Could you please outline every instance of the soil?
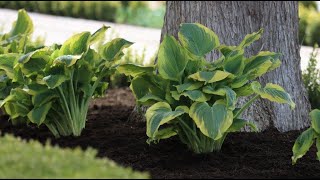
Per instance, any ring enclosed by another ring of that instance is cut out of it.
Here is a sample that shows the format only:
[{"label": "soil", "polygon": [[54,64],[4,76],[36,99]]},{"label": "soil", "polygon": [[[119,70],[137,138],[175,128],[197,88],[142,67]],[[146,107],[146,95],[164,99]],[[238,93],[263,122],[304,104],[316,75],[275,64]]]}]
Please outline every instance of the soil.
[{"label": "soil", "polygon": [[36,139],[43,143],[50,139],[51,143],[63,147],[73,148],[79,146],[85,149],[90,146],[98,150],[98,157],[107,157],[124,166],[129,166],[136,170],[150,172],[152,178],[251,178],[313,178],[320,177],[320,165],[316,158],[316,146],[312,147],[303,158],[299,159],[296,165],[291,165],[292,147],[296,138],[299,136],[302,131],[292,131],[285,133],[279,133],[276,129],[271,129],[261,133],[246,133],[244,132],[231,134],[227,137],[223,146],[221,152],[204,155],[196,155],[191,152],[175,137],[150,146],[146,142],[147,137],[145,133],[145,123],[141,122],[128,122],[127,119],[135,104],[134,98],[128,88],[123,89],[113,89],[108,92],[107,97],[94,100],[90,106],[87,124],[80,137],[67,137],[56,139],[49,132],[46,127],[37,128],[33,126],[13,126],[8,120],[8,116],[2,115],[0,119],[0,128],[3,133],[11,133],[26,139]]}]

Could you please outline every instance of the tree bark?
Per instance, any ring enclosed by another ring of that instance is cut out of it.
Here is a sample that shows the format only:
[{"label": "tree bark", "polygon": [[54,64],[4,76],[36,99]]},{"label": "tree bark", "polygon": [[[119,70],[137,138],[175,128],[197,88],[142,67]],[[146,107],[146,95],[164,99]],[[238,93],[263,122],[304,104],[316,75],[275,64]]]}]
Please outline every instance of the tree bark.
[{"label": "tree bark", "polygon": [[[247,47],[246,56],[251,56],[256,54],[261,50],[278,52],[282,53],[281,59],[282,63],[280,67],[257,79],[263,85],[269,82],[281,85],[291,96],[296,105],[295,109],[291,110],[288,105],[275,103],[261,99],[257,100],[243,115],[244,118],[255,122],[260,130],[264,130],[270,127],[275,127],[282,132],[301,129],[309,126],[310,122],[308,114],[310,110],[310,104],[308,100],[307,92],[303,84],[300,67],[300,59],[298,37],[298,1],[199,1],[167,1],[165,18],[161,36],[161,41],[165,34],[173,35],[176,37],[179,30],[179,25],[184,22],[188,22],[193,23],[197,22],[202,24],[214,31],[220,39],[220,44],[233,45],[238,45],[245,35],[258,31],[260,28],[264,28],[264,32],[260,40]],[[210,61],[217,59],[218,55],[214,51],[207,55],[206,59]],[[244,104],[249,98],[239,99],[239,105]]]}]

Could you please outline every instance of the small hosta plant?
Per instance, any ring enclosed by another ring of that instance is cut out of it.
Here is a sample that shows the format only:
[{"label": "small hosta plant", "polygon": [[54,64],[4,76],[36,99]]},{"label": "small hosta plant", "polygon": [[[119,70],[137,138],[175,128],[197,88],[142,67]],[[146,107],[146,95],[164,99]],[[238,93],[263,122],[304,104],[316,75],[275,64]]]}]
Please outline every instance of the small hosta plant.
[{"label": "small hosta plant", "polygon": [[19,84],[19,86],[11,89],[10,94],[1,102],[1,106],[10,117],[11,121],[34,123],[38,125],[45,124],[55,136],[66,136],[70,135],[79,136],[85,125],[89,103],[92,97],[102,95],[109,84],[103,81],[103,77],[115,71],[115,65],[123,55],[123,49],[129,47],[132,43],[124,39],[118,38],[114,39],[109,42],[102,45],[98,51],[91,48],[91,45],[98,41],[108,28],[104,26],[92,34],[87,32],[75,34],[61,45],[56,44],[38,49],[27,53],[20,52],[3,54],[0,59],[0,69],[2,69],[9,79]]},{"label": "small hosta plant", "polygon": [[[190,149],[196,153],[206,153],[220,150],[225,138],[229,133],[238,131],[246,125],[250,126],[255,130],[255,125],[241,118],[241,113],[255,100],[261,97],[279,103],[288,103],[293,109],[295,105],[290,96],[283,88],[275,84],[269,83],[262,87],[260,83],[252,80],[280,66],[280,54],[267,51],[263,51],[254,56],[248,58],[244,56],[244,49],[255,41],[259,39],[263,30],[247,35],[241,43],[237,46],[231,46],[221,45],[217,36],[213,31],[202,25],[197,23],[182,23],[178,34],[179,42],[172,36],[166,36],[161,43],[156,64],[148,67],[131,64],[126,64],[118,66],[118,71],[132,77],[132,79],[130,87],[139,104],[150,106],[146,112],[146,123],[148,143],[155,142],[178,135],[181,141],[187,145]],[[208,53],[214,50],[221,52],[221,57],[213,62],[207,62],[204,57]],[[241,107],[236,107],[238,97],[247,96],[253,97],[246,104]]]},{"label": "small hosta plant", "polygon": [[292,160],[292,164],[295,165],[298,159],[303,157],[307,152],[313,144],[315,142],[316,142],[317,152],[317,160],[319,160],[320,162],[320,111],[319,109],[315,109],[310,112],[311,122],[311,127],[304,131],[296,140],[292,149],[293,153]]}]

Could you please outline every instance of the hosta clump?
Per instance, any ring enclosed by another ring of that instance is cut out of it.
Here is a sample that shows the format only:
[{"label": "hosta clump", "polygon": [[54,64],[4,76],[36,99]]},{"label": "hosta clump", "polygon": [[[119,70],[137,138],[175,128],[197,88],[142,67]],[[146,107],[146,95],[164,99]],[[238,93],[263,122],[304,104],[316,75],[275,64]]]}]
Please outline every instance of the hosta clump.
[{"label": "hosta clump", "polygon": [[[217,36],[214,32],[200,24],[194,23],[185,23],[180,26],[178,35],[180,43],[172,36],[166,36],[160,46],[158,54],[158,60],[156,66],[145,67],[132,64],[125,64],[118,67],[119,71],[125,74],[133,77],[130,86],[139,104],[150,106],[146,113],[148,143],[178,135],[181,141],[186,144],[192,150],[197,153],[206,153],[220,150],[223,142],[228,133],[238,131],[247,124],[255,130],[255,125],[241,118],[241,113],[256,99],[260,97],[268,99],[275,102],[284,103],[288,103],[293,109],[295,105],[290,96],[283,88],[278,85],[269,83],[263,88],[258,81],[251,81],[256,78],[280,66],[280,54],[267,51],[263,51],[252,57],[246,58],[244,55],[244,48],[260,38],[262,30],[248,35],[244,39],[238,46],[231,46],[221,45]],[[207,62],[204,57],[208,53],[215,49],[223,55],[213,62]],[[235,107],[239,97],[252,95],[252,99],[247,102],[243,107]]]},{"label": "hosta clump", "polygon": [[320,162],[320,111],[319,109],[315,109],[310,112],[311,122],[311,127],[304,131],[297,139],[292,149],[293,152],[292,161],[293,166],[297,161],[300,158],[304,156],[313,144],[315,141],[318,152],[317,150],[316,156],[317,154],[317,160],[319,160]]},{"label": "hosta clump", "polygon": [[[43,43],[38,43],[31,40],[31,36],[33,31],[33,23],[28,15],[25,10],[18,10],[18,17],[15,23],[13,23],[12,29],[7,33],[1,33],[0,38],[0,100],[5,99],[9,94],[11,89],[20,86],[14,79],[12,82],[12,77],[13,75],[8,68],[8,66],[12,66],[13,60],[7,61],[3,59],[8,58],[7,54],[14,53],[27,53],[40,48],[43,47]],[[10,58],[14,58],[13,54],[8,56]]]},{"label": "hosta clump", "polygon": [[123,49],[129,47],[132,43],[121,38],[117,38],[105,44],[97,51],[89,47],[93,44],[104,34],[108,27],[104,26],[93,34],[86,32],[79,33],[74,35],[61,45],[54,45],[35,50],[28,53],[10,53],[4,54],[0,60],[2,65],[0,69],[5,69],[5,72],[8,77],[22,86],[11,89],[10,95],[3,100],[1,104],[12,121],[27,121],[38,125],[45,124],[55,136],[66,136],[70,135],[79,136],[85,125],[89,103],[91,98],[103,94],[109,84],[102,79],[109,73],[113,73],[118,60],[123,56]]}]

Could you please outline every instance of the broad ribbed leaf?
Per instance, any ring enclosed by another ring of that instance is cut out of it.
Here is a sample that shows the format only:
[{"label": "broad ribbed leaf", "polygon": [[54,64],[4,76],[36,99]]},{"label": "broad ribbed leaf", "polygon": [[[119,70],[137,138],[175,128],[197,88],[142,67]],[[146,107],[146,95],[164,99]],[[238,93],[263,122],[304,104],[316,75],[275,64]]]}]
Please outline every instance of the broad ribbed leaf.
[{"label": "broad ribbed leaf", "polygon": [[261,88],[261,86],[259,82],[255,81],[251,83],[251,86],[254,92],[258,94],[263,98],[268,99],[268,100],[280,103],[286,103],[290,105],[291,106],[291,110],[295,108],[295,104],[292,100],[289,94],[280,86],[275,84],[269,83],[263,88]]},{"label": "broad ribbed leaf", "polygon": [[237,132],[241,130],[241,129],[247,125],[250,126],[252,130],[257,131],[257,128],[254,123],[251,122],[247,120],[241,119],[240,119],[236,118],[238,119],[234,119],[232,125],[229,127],[228,132]]},{"label": "broad ribbed leaf", "polygon": [[238,97],[245,96],[249,96],[253,94],[254,92],[252,88],[251,84],[246,84],[248,85],[242,86],[243,87],[233,89],[236,93]]},{"label": "broad ribbed leaf", "polygon": [[233,116],[232,111],[228,111],[226,106],[224,104],[216,103],[211,107],[205,102],[194,102],[190,108],[189,114],[192,119],[193,119],[197,126],[203,134],[215,140],[216,140],[222,137],[223,135],[231,125],[232,124]]},{"label": "broad ribbed leaf", "polygon": [[[131,82],[130,88],[132,91],[136,99],[140,102],[140,98],[141,99],[144,101],[146,97],[145,96],[145,95],[150,94],[159,98],[164,99],[165,97],[165,89],[160,89],[154,81],[152,81],[152,78],[148,76],[136,76]],[[142,99],[143,97],[144,99]]]},{"label": "broad ribbed leaf", "polygon": [[121,38],[117,38],[103,45],[100,50],[100,54],[105,60],[109,61],[113,61],[118,60],[124,55],[123,52],[122,52],[124,48],[127,48],[133,44],[133,43]]},{"label": "broad ribbed leaf", "polygon": [[22,9],[18,11],[18,17],[17,21],[16,21],[14,26],[10,33],[11,38],[12,37],[21,34],[26,34],[28,35],[32,33],[33,31],[33,23],[31,19],[25,10]]},{"label": "broad ribbed leaf", "polygon": [[59,54],[59,56],[66,55],[80,55],[87,52],[88,48],[89,48],[90,32],[83,32],[74,35],[66,41],[65,41],[60,49]]},{"label": "broad ribbed leaf", "polygon": [[188,77],[189,78],[199,81],[205,82],[206,83],[210,83],[220,81],[226,78],[230,75],[230,73],[223,71],[217,70],[212,72],[210,71],[201,71],[193,74]]},{"label": "broad ribbed leaf", "polygon": [[244,48],[250,45],[255,41],[260,39],[262,32],[263,34],[263,29],[261,29],[257,32],[255,32],[251,34],[246,35],[244,39],[240,44],[239,47]]},{"label": "broad ribbed leaf", "polygon": [[309,128],[300,135],[295,142],[295,143],[292,149],[293,153],[292,160],[292,164],[295,164],[298,159],[304,156],[311,146],[312,146],[315,134],[314,130],[311,128]]},{"label": "broad ribbed leaf", "polygon": [[[223,64],[224,71],[231,73],[235,75],[240,75],[242,74],[245,67],[244,61],[243,50],[237,51],[239,50],[232,52],[232,56],[230,55],[226,56],[224,62],[224,66]],[[234,53],[236,54],[233,54]]]},{"label": "broad ribbed leaf", "polygon": [[211,30],[208,28],[198,23],[182,23],[180,26],[180,30],[178,34],[179,39],[182,45],[189,50],[189,51],[198,56],[203,56],[219,46],[220,45],[218,36]]},{"label": "broad ribbed leaf", "polygon": [[62,55],[64,56],[60,56],[54,60],[53,64],[62,63],[66,65],[68,67],[69,67],[75,64],[77,61],[78,60],[80,59],[82,55]]},{"label": "broad ribbed leaf", "polygon": [[172,96],[175,100],[179,100],[181,95],[182,96],[188,97],[193,101],[200,102],[204,102],[208,101],[211,97],[212,96],[203,93],[202,91],[198,90],[188,90],[181,93],[176,92],[178,91],[173,91],[171,92]]},{"label": "broad ribbed leaf", "polygon": [[177,85],[175,86],[178,92],[179,93],[180,93],[187,90],[195,90],[201,87],[203,84],[202,82],[186,82],[186,83],[179,85]]},{"label": "broad ribbed leaf", "polygon": [[43,79],[48,87],[51,89],[55,88],[62,84],[64,82],[69,79],[69,78],[64,75],[49,75],[43,78]]},{"label": "broad ribbed leaf", "polygon": [[42,106],[50,101],[54,98],[58,97],[54,92],[50,91],[47,90],[47,91],[35,94],[36,95],[32,96],[32,102],[35,107],[39,107]]},{"label": "broad ribbed leaf", "polygon": [[249,80],[248,81],[247,75],[240,75],[242,76],[237,76],[237,77],[233,79],[230,85],[231,88],[239,88],[246,84]]},{"label": "broad ribbed leaf", "polygon": [[316,109],[315,109],[311,111],[310,114],[311,119],[312,127],[316,133],[317,132],[319,135],[320,133],[320,110]]},{"label": "broad ribbed leaf", "polygon": [[177,135],[177,131],[176,131],[175,127],[167,127],[169,128],[164,128],[157,131],[155,134],[154,138],[149,138],[147,141],[148,145],[149,144],[153,141],[158,141],[162,139],[167,139],[173,136]]},{"label": "broad ribbed leaf", "polygon": [[164,79],[168,79],[174,81],[180,82],[183,74],[183,72],[188,62],[187,54],[186,54],[184,50],[180,45],[175,39],[173,36],[165,36],[165,37],[160,46],[158,54],[158,67],[159,73]]},{"label": "broad ribbed leaf", "polygon": [[157,101],[161,101],[159,102],[163,101],[164,101],[164,100],[157,96],[152,94],[146,94],[146,95],[139,99],[138,100],[139,102],[146,103],[148,101],[152,100]]},{"label": "broad ribbed leaf", "polygon": [[47,114],[51,107],[52,103],[50,101],[49,103],[42,105],[44,106],[36,107],[29,112],[27,116],[28,116],[29,120],[33,123],[37,123],[35,124],[40,125],[45,121]]},{"label": "broad ribbed leaf", "polygon": [[164,102],[158,102],[150,107],[146,112],[147,128],[147,133],[148,137],[153,138],[155,138],[156,133],[161,125],[165,124],[179,116],[185,113],[188,113],[188,107],[184,106],[178,106],[173,112],[169,104]]},{"label": "broad ribbed leaf", "polygon": [[152,73],[154,71],[154,67],[152,66],[148,67],[139,65],[131,64],[122,64],[117,67],[117,70],[121,73],[125,74],[126,76],[130,76],[135,77],[142,74],[148,73]]},{"label": "broad ribbed leaf", "polygon": [[0,70],[3,70],[7,76],[11,79],[15,78],[14,77],[14,69],[13,69],[17,59],[18,55],[19,54],[12,53],[8,53],[10,54],[1,54],[0,57]]},{"label": "broad ribbed leaf", "polygon": [[92,35],[90,39],[90,44],[92,44],[98,42],[98,41],[103,39],[105,35],[106,30],[110,28],[110,26],[106,26],[104,25],[94,33]]},{"label": "broad ribbed leaf", "polygon": [[237,99],[237,95],[233,90],[228,87],[224,87],[216,89],[216,90],[211,86],[205,86],[203,89],[203,91],[204,93],[218,95],[227,97],[226,98],[227,106],[228,108],[233,110],[235,107],[235,106]]}]

